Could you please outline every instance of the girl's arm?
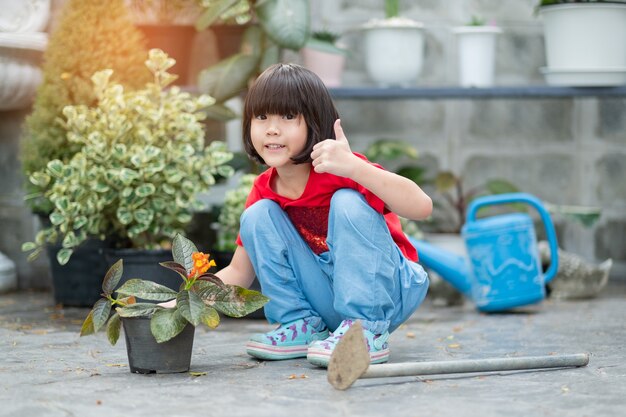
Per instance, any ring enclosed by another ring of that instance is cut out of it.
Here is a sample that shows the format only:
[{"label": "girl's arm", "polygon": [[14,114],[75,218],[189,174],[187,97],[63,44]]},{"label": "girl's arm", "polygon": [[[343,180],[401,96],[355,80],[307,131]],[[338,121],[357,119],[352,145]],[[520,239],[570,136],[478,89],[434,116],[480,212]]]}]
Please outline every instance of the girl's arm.
[{"label": "girl's arm", "polygon": [[242,246],[238,246],[229,265],[220,270],[216,274],[223,282],[227,284],[240,286],[245,288],[249,288],[255,277],[255,273],[247,253]]},{"label": "girl's arm", "polygon": [[334,125],[336,140],[328,139],[316,144],[311,155],[315,171],[319,173],[325,172],[351,179],[369,190],[381,199],[389,210],[402,217],[414,220],[426,219],[432,213],[432,202],[429,196],[425,194],[421,188],[411,180],[391,172],[380,169],[361,159],[352,153],[349,144],[338,119]]}]

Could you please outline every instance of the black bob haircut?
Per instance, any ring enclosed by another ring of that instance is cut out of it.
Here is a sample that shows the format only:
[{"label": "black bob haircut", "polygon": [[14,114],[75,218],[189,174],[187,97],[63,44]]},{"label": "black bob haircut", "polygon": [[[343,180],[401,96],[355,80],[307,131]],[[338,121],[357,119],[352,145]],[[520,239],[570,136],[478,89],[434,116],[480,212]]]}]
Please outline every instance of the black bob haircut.
[{"label": "black bob haircut", "polygon": [[334,122],[338,119],[339,115],[328,90],[320,78],[313,72],[299,65],[279,63],[268,67],[257,79],[250,88],[245,100],[243,115],[243,139],[244,149],[251,158],[262,164],[266,164],[253,147],[250,134],[251,121],[256,115],[267,114],[274,114],[283,115],[287,114],[302,115],[307,126],[307,141],[304,149],[300,154],[293,157],[292,161],[296,164],[311,162],[310,154],[314,145],[326,139],[335,139]]}]

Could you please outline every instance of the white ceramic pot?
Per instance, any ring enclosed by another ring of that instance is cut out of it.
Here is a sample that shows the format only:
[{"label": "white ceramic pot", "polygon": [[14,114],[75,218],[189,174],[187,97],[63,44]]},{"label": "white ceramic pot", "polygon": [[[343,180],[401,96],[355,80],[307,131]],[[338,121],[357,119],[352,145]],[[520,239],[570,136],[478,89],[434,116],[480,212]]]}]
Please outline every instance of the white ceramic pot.
[{"label": "white ceramic pot", "polygon": [[410,86],[416,82],[422,70],[424,50],[424,34],[421,24],[407,19],[390,19],[367,25],[363,28],[365,32],[365,62],[368,75],[378,86]]},{"label": "white ceramic pot", "polygon": [[455,28],[454,27],[453,32],[457,38],[457,48],[459,64],[459,82],[461,86],[468,87],[487,87],[492,86],[494,82],[495,62],[495,51],[497,36],[502,31],[498,28],[493,26],[464,26]]},{"label": "white ceramic pot", "polygon": [[596,86],[618,85],[626,83],[626,4],[616,4],[580,3],[545,6],[540,9],[540,15],[543,21],[546,52],[547,68],[542,70],[546,76],[548,83],[560,85],[579,85]]}]

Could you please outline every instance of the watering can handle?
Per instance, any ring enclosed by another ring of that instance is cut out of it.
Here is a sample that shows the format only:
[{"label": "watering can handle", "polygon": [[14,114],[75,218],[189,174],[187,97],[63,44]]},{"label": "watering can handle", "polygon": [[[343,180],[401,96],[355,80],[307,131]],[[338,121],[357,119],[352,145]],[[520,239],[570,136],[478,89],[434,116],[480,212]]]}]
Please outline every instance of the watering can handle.
[{"label": "watering can handle", "polygon": [[553,279],[558,269],[558,244],[555,229],[551,218],[547,210],[541,201],[534,196],[526,193],[508,193],[504,194],[492,195],[475,199],[468,208],[467,221],[474,221],[477,213],[480,208],[489,205],[497,205],[515,203],[526,203],[534,207],[540,215],[544,225],[550,249],[551,257],[551,263],[544,277],[544,282],[547,283]]}]

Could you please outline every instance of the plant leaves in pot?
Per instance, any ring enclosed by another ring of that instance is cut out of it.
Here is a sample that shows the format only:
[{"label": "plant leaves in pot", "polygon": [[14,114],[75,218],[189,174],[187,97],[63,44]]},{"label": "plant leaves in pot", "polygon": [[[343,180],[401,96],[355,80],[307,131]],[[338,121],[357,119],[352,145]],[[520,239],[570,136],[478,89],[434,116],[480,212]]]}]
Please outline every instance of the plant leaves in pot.
[{"label": "plant leaves in pot", "polygon": [[[195,326],[203,324],[214,330],[220,323],[219,312],[232,317],[241,317],[261,307],[269,300],[258,292],[223,283],[218,277],[208,271],[215,263],[208,254],[200,253],[193,242],[178,234],[173,240],[172,249],[173,261],[163,262],[159,265],[176,272],[183,281],[177,292],[152,281],[133,279],[118,287],[123,271],[123,263],[121,259],[111,266],[102,283],[102,298],[96,302],[83,323],[80,335],[87,336],[105,328],[109,342],[113,345],[118,341],[122,324],[125,335],[130,371],[136,373],[163,373],[184,372],[189,371]],[[150,302],[135,302],[139,297]]]},{"label": "plant leaves in pot", "polygon": [[[52,202],[54,209],[50,215],[51,226],[38,233],[34,242],[24,243],[23,249],[38,254],[46,242],[61,242],[62,247],[55,256],[63,266],[78,247],[89,238],[108,239],[115,249],[147,250],[150,256],[160,256],[159,260],[167,260],[165,249],[176,234],[183,233],[194,212],[204,207],[197,197],[199,193],[208,191],[215,182],[217,176],[230,177],[234,169],[227,164],[233,156],[224,142],[214,141],[205,146],[204,110],[216,101],[205,94],[194,97],[176,87],[167,88],[176,76],[168,72],[175,62],[161,50],[152,49],[145,64],[153,75],[153,81],[140,90],[126,91],[122,85],[111,82],[112,70],[101,70],[92,76],[97,104],[91,107],[81,105],[64,107],[62,124],[69,141],[80,146],[78,151],[69,161],[51,160],[43,170],[32,173],[30,181],[45,189],[45,197]],[[176,274],[170,272],[170,287],[177,290]]]}]

